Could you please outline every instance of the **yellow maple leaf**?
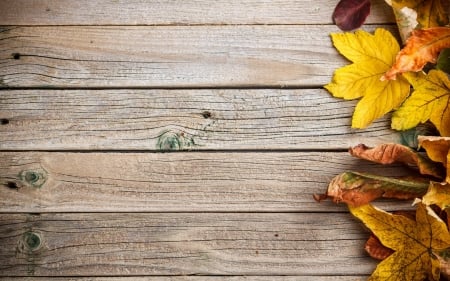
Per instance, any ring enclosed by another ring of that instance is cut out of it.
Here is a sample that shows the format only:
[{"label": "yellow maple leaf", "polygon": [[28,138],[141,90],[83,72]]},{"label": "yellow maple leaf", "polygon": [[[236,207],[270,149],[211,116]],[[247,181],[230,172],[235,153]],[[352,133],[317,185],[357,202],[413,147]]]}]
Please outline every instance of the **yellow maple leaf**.
[{"label": "yellow maple leaf", "polygon": [[409,74],[405,75],[413,86],[414,90],[412,94],[392,116],[392,128],[399,130],[404,130],[412,128],[419,124],[430,120],[436,127],[442,136],[450,136],[450,81],[447,74],[439,70],[431,70],[426,76],[424,73],[414,74]]},{"label": "yellow maple leaf", "polygon": [[400,215],[394,215],[376,208],[370,205],[366,205],[359,207],[349,207],[352,214],[362,220],[367,227],[370,228],[379,239],[383,245],[395,251],[394,253],[380,263],[369,279],[370,280],[420,281],[429,278],[429,280],[439,280],[440,272],[440,262],[437,256],[439,252],[450,247],[450,236],[445,223],[436,216],[433,211],[422,204],[419,204],[416,213],[416,221],[410,219]]},{"label": "yellow maple leaf", "polygon": [[352,121],[352,127],[357,128],[365,128],[376,119],[382,116],[400,105],[408,95],[410,90],[408,81],[401,77],[394,81],[380,81],[380,79],[386,71],[390,69],[394,62],[396,55],[399,51],[399,47],[398,43],[391,33],[384,29],[378,28],[373,35],[365,31],[359,30],[354,33],[336,33],[331,35],[334,45],[340,53],[354,63],[336,70],[332,78],[332,82],[324,86],[333,96],[346,99],[355,99],[363,97],[356,106]]}]

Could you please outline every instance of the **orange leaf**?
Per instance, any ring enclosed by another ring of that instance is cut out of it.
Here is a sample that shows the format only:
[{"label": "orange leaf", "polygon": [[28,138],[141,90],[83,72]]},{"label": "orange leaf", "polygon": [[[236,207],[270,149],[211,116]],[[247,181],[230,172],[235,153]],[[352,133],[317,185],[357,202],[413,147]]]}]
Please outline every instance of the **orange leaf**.
[{"label": "orange leaf", "polygon": [[427,154],[431,160],[442,163],[446,168],[448,164],[447,161],[447,157],[450,152],[450,137],[445,137],[425,136],[419,136],[418,138],[419,142],[419,146],[424,148],[426,150]]},{"label": "orange leaf", "polygon": [[422,70],[426,63],[430,62],[435,63],[439,54],[442,49],[450,47],[450,27],[433,27],[430,28],[414,30],[406,43],[406,46],[397,54],[396,61],[390,70],[387,71],[382,78],[382,80],[395,80],[397,75],[405,72],[412,71],[416,72]]},{"label": "orange leaf", "polygon": [[329,184],[326,195],[314,195],[314,198],[319,202],[329,197],[336,203],[343,202],[352,206],[360,206],[368,203],[378,198],[393,198],[405,200],[412,199],[423,196],[427,190],[429,185],[429,180],[421,177],[386,177],[369,174],[353,172],[347,172],[335,177]]},{"label": "orange leaf", "polygon": [[385,144],[370,148],[362,144],[349,149],[349,153],[353,156],[363,159],[382,164],[402,163],[411,166],[417,166],[421,174],[433,176],[437,178],[443,178],[444,173],[439,165],[429,160],[410,148],[399,144]]},{"label": "orange leaf", "polygon": [[395,252],[393,250],[389,248],[384,246],[375,235],[372,234],[369,238],[365,244],[364,248],[369,255],[373,258],[379,260],[383,260],[387,258]]}]

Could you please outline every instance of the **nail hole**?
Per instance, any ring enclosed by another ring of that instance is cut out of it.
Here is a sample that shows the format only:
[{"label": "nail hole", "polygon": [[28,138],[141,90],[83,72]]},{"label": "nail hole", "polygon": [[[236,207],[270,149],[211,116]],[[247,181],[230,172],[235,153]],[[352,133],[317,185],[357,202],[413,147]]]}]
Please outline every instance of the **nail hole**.
[{"label": "nail hole", "polygon": [[11,189],[18,189],[18,187],[16,183],[11,181],[7,182],[6,186]]},{"label": "nail hole", "polygon": [[2,120],[0,121],[2,125],[6,125],[9,124],[10,121],[8,119],[2,118],[4,119],[0,119]]},{"label": "nail hole", "polygon": [[13,53],[12,55],[15,60],[21,59],[19,58],[21,57],[20,53]]},{"label": "nail hole", "polygon": [[278,234],[273,235],[276,237],[277,237],[280,235]]},{"label": "nail hole", "polygon": [[203,118],[207,119],[211,118],[212,115],[211,112],[207,111],[206,111],[202,112],[202,114]]}]

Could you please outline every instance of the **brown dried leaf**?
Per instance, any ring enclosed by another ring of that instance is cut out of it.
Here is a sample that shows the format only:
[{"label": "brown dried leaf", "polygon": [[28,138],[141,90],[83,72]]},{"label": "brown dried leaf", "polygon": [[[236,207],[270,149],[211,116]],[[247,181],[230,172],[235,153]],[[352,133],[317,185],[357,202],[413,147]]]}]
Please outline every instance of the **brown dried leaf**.
[{"label": "brown dried leaf", "polygon": [[394,253],[395,252],[391,249],[383,245],[377,237],[373,234],[371,234],[371,235],[365,244],[364,248],[369,255],[373,258],[379,260],[383,260],[390,256],[390,255]]},{"label": "brown dried leaf", "polygon": [[435,63],[440,52],[442,50],[450,47],[450,27],[433,27],[422,29],[414,30],[406,42],[406,46],[400,51],[396,57],[396,61],[390,70],[387,71],[382,78],[382,80],[395,80],[397,75],[405,72],[412,71],[416,72],[422,70],[426,63],[430,62]]},{"label": "brown dried leaf", "polygon": [[422,175],[429,175],[441,179],[444,177],[444,173],[438,164],[422,156],[417,152],[406,146],[398,144],[385,144],[370,148],[362,144],[349,149],[351,155],[359,158],[382,164],[402,163],[411,166],[416,166]]},{"label": "brown dried leaf", "polygon": [[315,195],[314,198],[318,201],[328,198],[330,198],[336,203],[343,202],[356,207],[366,204],[378,198],[393,198],[405,200],[412,199],[419,197],[426,193],[429,183],[428,179],[426,179],[419,177],[409,177],[395,178],[352,172],[347,172],[335,177],[330,183],[326,195]]},{"label": "brown dried leaf", "polygon": [[423,136],[418,136],[419,146],[425,149],[429,158],[434,161],[442,163],[447,168],[447,156],[450,151],[450,137]]}]

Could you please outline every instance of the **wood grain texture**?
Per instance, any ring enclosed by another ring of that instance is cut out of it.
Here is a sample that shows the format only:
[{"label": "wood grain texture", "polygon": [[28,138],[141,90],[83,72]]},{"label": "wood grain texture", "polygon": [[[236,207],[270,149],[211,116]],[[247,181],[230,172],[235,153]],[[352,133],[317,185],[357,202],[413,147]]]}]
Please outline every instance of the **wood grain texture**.
[{"label": "wood grain texture", "polygon": [[[346,206],[327,202],[318,203],[313,200],[313,193],[324,193],[330,180],[335,176],[346,171],[363,171],[386,175],[408,175],[408,170],[398,167],[376,165],[350,157],[347,153],[315,152],[298,152],[268,153],[260,152],[234,153],[53,153],[10,152],[0,154],[0,212],[196,212],[200,211],[211,212],[217,211],[226,212],[246,211],[257,212],[290,212],[294,211],[317,212],[339,212],[346,211]],[[401,204],[391,205],[387,202],[387,206],[401,208]]]},{"label": "wood grain texture", "polygon": [[94,149],[113,150],[195,150],[286,149],[309,150],[344,149],[362,143],[371,146],[382,143],[401,142],[400,135],[389,129],[389,118],[381,119],[365,130],[354,130],[350,128],[351,118],[356,102],[336,99],[323,89],[309,89],[305,90],[62,90],[22,90],[2,91],[0,98],[0,118],[6,123],[0,126],[0,149],[5,150],[90,150]]},{"label": "wood grain texture", "polygon": [[325,216],[318,214],[296,213],[242,213],[236,214],[204,213],[96,214],[82,213],[84,214],[45,214],[37,215],[15,214],[0,214],[0,276],[98,276],[149,275],[327,275],[369,274],[374,268],[375,261],[367,257],[362,248],[368,236],[361,224],[351,219],[350,214],[337,214]]},{"label": "wood grain texture", "polygon": [[[313,2],[306,0],[219,0],[214,1],[204,0],[170,0],[156,1],[134,0],[122,0],[118,1],[110,0],[93,1],[87,0],[72,1],[68,0],[1,0],[0,5],[0,25],[181,25],[204,24],[331,24],[331,16],[337,1],[329,0],[317,0]],[[394,18],[388,5],[381,0],[372,1],[371,13],[366,23],[383,23],[394,22]]]},{"label": "wood grain texture", "polygon": [[366,281],[369,275],[362,275],[354,274],[356,275],[324,276],[307,276],[301,275],[289,276],[285,275],[281,276],[254,276],[256,275],[248,276],[233,276],[229,275],[225,276],[154,276],[146,276],[118,277],[120,276],[113,277],[109,276],[105,277],[50,277],[51,276],[43,277],[2,277],[1,281],[81,281],[161,281],[228,281],[301,281],[308,281],[312,280],[317,281]]},{"label": "wood grain texture", "polygon": [[330,82],[331,76],[334,70],[348,63],[332,46],[329,33],[338,31],[336,26],[313,26],[271,25],[241,26],[71,26],[5,27],[0,30],[0,87],[122,87],[258,87],[319,87]]}]

